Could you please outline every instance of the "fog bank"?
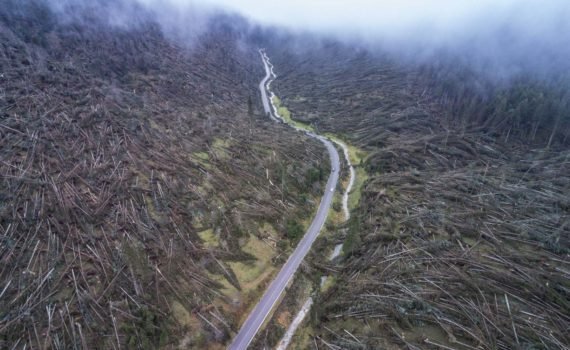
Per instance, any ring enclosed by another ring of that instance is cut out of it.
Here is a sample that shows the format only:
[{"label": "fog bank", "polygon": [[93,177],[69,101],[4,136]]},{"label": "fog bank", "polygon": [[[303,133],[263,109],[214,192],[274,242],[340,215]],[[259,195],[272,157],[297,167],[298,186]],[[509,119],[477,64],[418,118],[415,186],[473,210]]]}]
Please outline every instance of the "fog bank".
[{"label": "fog bank", "polygon": [[[71,17],[68,9],[80,6],[98,6],[102,11],[92,10],[95,15],[104,16],[109,23],[116,26],[131,26],[140,20],[141,13],[151,14],[169,35],[189,43],[207,29],[206,23],[211,14],[223,12],[237,13],[263,26],[283,28],[304,35],[308,33],[336,38],[345,42],[362,44],[371,49],[395,53],[414,61],[430,61],[444,55],[457,57],[477,70],[498,78],[507,78],[523,73],[552,76],[568,72],[570,64],[570,0],[399,0],[290,0],[278,2],[258,0],[99,0],[90,2],[81,0],[51,0],[52,6],[65,17]],[[145,11],[133,10],[133,5]]]},{"label": "fog bank", "polygon": [[[230,11],[235,11],[263,25],[284,27],[296,31],[306,31],[335,37],[347,42],[356,41],[369,46],[402,54],[415,59],[432,59],[434,54],[445,52],[460,56],[479,69],[493,69],[492,74],[503,77],[526,71],[542,74],[550,74],[568,69],[570,54],[570,0],[430,0],[402,0],[398,1],[382,0],[291,0],[276,2],[257,0],[167,0],[174,7],[202,6],[210,8],[217,7]],[[136,0],[152,8],[158,4],[158,0]]]}]

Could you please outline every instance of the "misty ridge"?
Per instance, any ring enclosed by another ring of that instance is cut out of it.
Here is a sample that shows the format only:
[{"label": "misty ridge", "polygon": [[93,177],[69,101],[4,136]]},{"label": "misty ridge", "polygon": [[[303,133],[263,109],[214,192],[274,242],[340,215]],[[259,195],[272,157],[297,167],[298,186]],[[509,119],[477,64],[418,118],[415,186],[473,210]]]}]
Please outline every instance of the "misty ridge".
[{"label": "misty ridge", "polygon": [[[504,83],[522,76],[549,80],[567,76],[569,72],[570,43],[570,6],[568,2],[555,0],[543,3],[535,1],[469,2],[453,6],[463,10],[445,9],[444,2],[427,2],[404,5],[390,18],[382,14],[382,5],[371,5],[370,9],[362,9],[358,13],[369,11],[364,17],[356,17],[346,23],[339,16],[337,25],[325,22],[304,27],[293,26],[291,31],[298,33],[295,50],[303,51],[319,45],[318,37],[336,40],[381,55],[389,54],[394,59],[413,64],[459,64],[492,81]],[[308,33],[316,37],[308,40]],[[291,32],[281,30],[284,36]],[[403,14],[402,21],[397,15]],[[426,11],[429,6],[433,11]]]},{"label": "misty ridge", "polygon": [[[395,5],[385,1],[378,2],[363,0],[355,1],[348,10],[335,2],[314,1],[308,4],[295,1],[283,5],[275,4],[267,5],[260,1],[237,1],[213,0],[195,1],[173,0],[165,1],[147,0],[95,1],[73,0],[47,0],[47,4],[61,23],[96,23],[123,30],[135,29],[150,23],[158,24],[165,35],[190,48],[198,37],[208,30],[208,24],[213,17],[227,25],[239,29],[246,38],[263,32],[266,40],[280,41],[290,50],[301,54],[308,49],[313,49],[334,41],[382,55],[388,54],[404,63],[419,64],[460,64],[492,82],[504,83],[522,76],[543,80],[558,79],[568,76],[570,65],[570,3],[563,0],[554,0],[543,2],[529,0],[479,1],[452,2],[444,1],[423,2],[408,0]],[[32,1],[7,1],[11,12],[21,12],[36,2]]]},{"label": "misty ridge", "polygon": [[80,30],[108,32],[133,32],[149,30],[158,30],[166,37],[185,49],[191,49],[197,42],[201,36],[211,30],[213,25],[222,26],[226,25],[237,33],[247,26],[247,21],[236,14],[228,12],[218,8],[205,5],[180,5],[152,3],[147,3],[137,0],[96,0],[92,1],[82,0],[25,0],[21,1],[5,0],[0,15],[8,23],[20,28],[30,41],[42,41],[51,30],[58,27],[76,28]]},{"label": "misty ridge", "polygon": [[[570,3],[564,0],[540,1],[527,0],[519,1],[508,0],[498,1],[402,1],[395,5],[385,1],[355,1],[348,8],[339,2],[322,1],[306,2],[287,2],[286,9],[274,4],[259,18],[255,14],[248,16],[246,5],[240,5],[240,1],[222,2],[171,0],[168,5],[152,0],[138,0],[144,7],[158,16],[161,24],[170,31],[191,32],[200,30],[200,21],[216,12],[227,11],[243,14],[255,24],[269,25],[299,33],[298,38],[314,35],[317,41],[324,37],[340,40],[350,45],[359,45],[372,51],[389,52],[412,62],[425,63],[441,57],[456,59],[492,79],[502,80],[529,73],[535,77],[548,78],[568,73],[570,53]],[[252,1],[248,6],[260,6],[260,1]],[[177,12],[179,17],[170,15]],[[274,18],[276,12],[280,17]]]}]

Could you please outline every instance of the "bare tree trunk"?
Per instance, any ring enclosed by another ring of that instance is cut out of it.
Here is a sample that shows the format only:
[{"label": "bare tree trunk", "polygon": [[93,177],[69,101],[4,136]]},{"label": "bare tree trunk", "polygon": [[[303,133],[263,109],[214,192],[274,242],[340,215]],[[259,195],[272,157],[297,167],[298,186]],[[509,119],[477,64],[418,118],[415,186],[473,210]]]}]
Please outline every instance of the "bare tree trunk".
[{"label": "bare tree trunk", "polygon": [[551,145],[556,133],[558,129],[559,123],[561,118],[561,114],[558,114],[551,134],[546,148],[550,148]]}]

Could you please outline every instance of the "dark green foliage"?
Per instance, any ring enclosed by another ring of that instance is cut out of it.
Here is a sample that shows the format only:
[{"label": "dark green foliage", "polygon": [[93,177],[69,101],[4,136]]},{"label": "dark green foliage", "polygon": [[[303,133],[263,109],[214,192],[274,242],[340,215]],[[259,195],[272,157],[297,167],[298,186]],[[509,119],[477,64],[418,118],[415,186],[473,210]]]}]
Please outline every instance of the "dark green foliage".
[{"label": "dark green foliage", "polygon": [[286,222],[285,229],[288,240],[289,238],[292,242],[296,242],[303,236],[304,232],[304,229],[302,225],[295,219],[287,219]]},{"label": "dark green foliage", "polygon": [[342,204],[339,202],[334,202],[332,206],[333,210],[339,212],[342,210]]},{"label": "dark green foliage", "polygon": [[154,349],[167,344],[167,336],[165,332],[167,328],[165,320],[160,323],[160,316],[158,316],[147,308],[144,307],[133,312],[136,318],[132,323],[126,323],[121,326],[121,330],[127,339],[127,344],[130,349]]},{"label": "dark green foliage", "polygon": [[306,184],[310,186],[316,182],[322,181],[323,179],[323,170],[321,166],[317,167],[319,168],[313,168],[309,169],[306,175]]}]

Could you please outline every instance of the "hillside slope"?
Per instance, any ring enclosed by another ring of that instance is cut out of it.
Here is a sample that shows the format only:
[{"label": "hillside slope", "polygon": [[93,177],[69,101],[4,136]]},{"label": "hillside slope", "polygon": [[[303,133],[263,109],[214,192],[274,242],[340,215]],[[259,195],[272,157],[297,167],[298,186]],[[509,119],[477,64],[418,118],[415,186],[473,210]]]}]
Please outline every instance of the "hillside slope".
[{"label": "hillside slope", "polygon": [[[312,196],[320,192],[320,173],[326,172],[324,147],[268,120],[258,111],[261,106],[256,88],[264,73],[256,49],[243,40],[248,25],[236,17],[218,15],[207,20],[207,28],[189,46],[167,38],[149,14],[134,5],[129,8],[137,23],[120,27],[84,11],[75,13],[76,17],[63,21],[40,1],[9,1],[0,8],[0,267],[0,348],[94,348],[221,347],[240,322],[295,239],[287,235],[286,225],[303,220],[313,210]],[[101,10],[113,2],[98,1]]]},{"label": "hillside slope", "polygon": [[[315,343],[329,348],[356,349],[437,349],[442,348],[467,349],[565,349],[570,343],[567,330],[570,326],[569,281],[570,224],[569,105],[568,84],[564,77],[547,82],[520,77],[505,87],[486,81],[448,57],[440,60],[446,64],[406,64],[395,58],[332,42],[296,46],[290,41],[272,45],[268,50],[280,78],[273,87],[294,119],[310,123],[321,131],[340,134],[369,154],[360,165],[369,177],[363,188],[360,202],[348,226],[343,258],[336,266],[327,266],[327,271],[338,269],[336,283],[316,298],[307,331],[298,336],[296,348],[305,348]],[[325,262],[315,253],[313,260],[316,270]]]}]

